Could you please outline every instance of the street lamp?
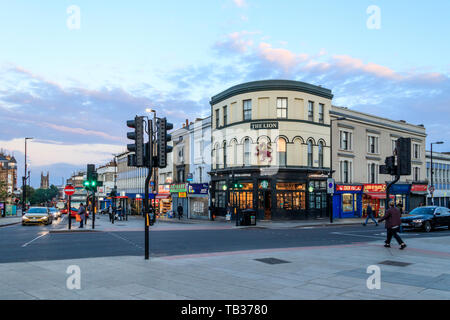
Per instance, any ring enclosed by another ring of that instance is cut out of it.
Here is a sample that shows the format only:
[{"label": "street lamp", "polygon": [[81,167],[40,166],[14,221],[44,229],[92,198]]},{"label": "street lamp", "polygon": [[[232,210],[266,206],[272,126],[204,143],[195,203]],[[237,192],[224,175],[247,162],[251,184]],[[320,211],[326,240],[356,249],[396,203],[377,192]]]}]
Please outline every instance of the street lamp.
[{"label": "street lamp", "polygon": [[[330,167],[329,178],[333,179],[333,164],[332,160],[333,152],[333,138],[332,125],[334,121],[339,121],[346,120],[346,118],[344,117],[339,117],[335,119],[330,119]],[[328,207],[330,219],[330,223],[333,223],[333,216],[332,199],[331,194],[328,194],[328,199],[329,199],[328,203]]]},{"label": "street lamp", "polygon": [[34,138],[26,137],[25,140],[25,156],[24,169],[23,184],[23,188],[22,193],[23,191],[22,211],[22,215],[24,215],[24,213],[26,210],[26,195],[27,177],[27,140],[31,140]]},{"label": "street lamp", "polygon": [[431,143],[431,166],[430,170],[431,180],[431,194],[432,204],[434,207],[434,191],[433,174],[433,144],[441,144],[445,143],[442,141],[438,141],[440,142],[435,142]]}]

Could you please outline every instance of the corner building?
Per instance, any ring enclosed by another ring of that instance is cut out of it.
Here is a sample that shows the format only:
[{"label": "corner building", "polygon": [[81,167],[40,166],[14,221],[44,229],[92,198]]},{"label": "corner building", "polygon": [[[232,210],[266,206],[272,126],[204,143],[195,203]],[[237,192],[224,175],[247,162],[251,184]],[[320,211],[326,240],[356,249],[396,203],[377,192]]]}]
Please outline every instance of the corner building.
[{"label": "corner building", "polygon": [[[217,216],[225,216],[227,206],[256,210],[257,219],[273,220],[325,218],[327,214],[326,181],[329,172],[330,154],[330,122],[329,113],[333,96],[331,90],[298,81],[278,80],[267,80],[245,83],[232,87],[211,98],[212,129],[211,146],[212,165],[211,172],[211,213]],[[242,185],[242,189],[234,190],[230,188],[233,181]]]}]

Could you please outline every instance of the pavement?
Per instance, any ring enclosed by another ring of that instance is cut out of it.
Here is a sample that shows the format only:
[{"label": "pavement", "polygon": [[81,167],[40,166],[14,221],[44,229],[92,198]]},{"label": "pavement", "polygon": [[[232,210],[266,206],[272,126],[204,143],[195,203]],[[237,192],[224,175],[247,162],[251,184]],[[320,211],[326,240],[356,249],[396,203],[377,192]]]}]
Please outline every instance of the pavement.
[{"label": "pavement", "polygon": [[8,226],[17,224],[21,223],[22,219],[22,218],[21,214],[20,216],[18,215],[19,216],[14,216],[0,217],[0,227]]},{"label": "pavement", "polygon": [[[450,300],[450,236],[408,239],[408,248],[402,251],[394,244],[391,249],[384,248],[379,241],[341,245],[248,250],[155,257],[145,260],[143,256],[127,256],[6,263],[0,264],[0,299],[10,300],[23,299],[61,299],[66,300],[88,299],[111,300],[123,299],[130,300],[196,300],[200,299],[217,300],[240,300],[244,299],[267,300],[399,300],[403,299],[424,300]],[[372,274],[367,272],[368,267],[380,269],[380,289],[368,289],[367,282]],[[39,240],[28,246],[37,248]]]},{"label": "pavement", "polygon": [[[162,229],[167,230],[171,229],[175,230],[180,229],[216,229],[263,229],[305,228],[314,227],[339,226],[361,225],[365,220],[361,218],[347,219],[335,219],[332,224],[328,219],[297,221],[299,220],[283,221],[272,221],[258,220],[256,226],[236,226],[234,221],[216,220],[214,221],[202,219],[172,219],[165,217],[159,217],[154,225],[150,227],[151,230],[155,229],[157,230]],[[108,215],[96,215],[95,227],[95,231],[104,231],[108,232],[121,231],[142,231],[144,227],[144,220],[142,216],[129,216],[127,221],[116,221],[113,225],[109,220]],[[87,225],[82,229],[79,228],[79,224],[73,218],[71,230],[69,231],[66,225],[61,224],[59,228],[51,231],[52,232],[92,232],[92,221],[88,220]],[[66,215],[64,218],[67,219]]]}]

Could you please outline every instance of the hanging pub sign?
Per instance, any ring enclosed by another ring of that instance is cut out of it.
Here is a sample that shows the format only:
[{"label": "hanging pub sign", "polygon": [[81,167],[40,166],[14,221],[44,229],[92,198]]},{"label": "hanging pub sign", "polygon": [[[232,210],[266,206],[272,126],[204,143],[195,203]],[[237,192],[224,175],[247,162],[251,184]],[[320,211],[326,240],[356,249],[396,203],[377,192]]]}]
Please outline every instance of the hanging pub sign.
[{"label": "hanging pub sign", "polygon": [[251,125],[250,125],[252,130],[269,129],[278,129],[278,122],[274,121],[275,122],[261,122],[251,123]]}]

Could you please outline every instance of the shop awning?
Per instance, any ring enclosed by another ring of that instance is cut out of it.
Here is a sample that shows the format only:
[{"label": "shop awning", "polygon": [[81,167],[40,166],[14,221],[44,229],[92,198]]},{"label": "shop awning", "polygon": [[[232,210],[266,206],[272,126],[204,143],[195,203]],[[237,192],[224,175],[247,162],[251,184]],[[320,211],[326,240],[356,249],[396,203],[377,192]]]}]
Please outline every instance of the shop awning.
[{"label": "shop awning", "polygon": [[[374,199],[386,199],[386,193],[367,193],[365,194]],[[394,195],[390,195],[390,198],[394,199]]]},{"label": "shop awning", "polygon": [[156,199],[168,199],[170,196],[170,194],[163,194],[159,195],[156,195]]}]

